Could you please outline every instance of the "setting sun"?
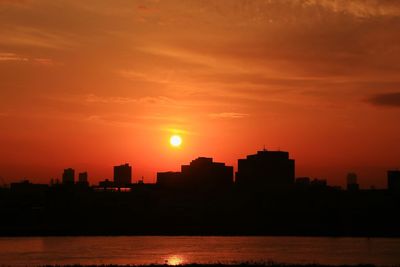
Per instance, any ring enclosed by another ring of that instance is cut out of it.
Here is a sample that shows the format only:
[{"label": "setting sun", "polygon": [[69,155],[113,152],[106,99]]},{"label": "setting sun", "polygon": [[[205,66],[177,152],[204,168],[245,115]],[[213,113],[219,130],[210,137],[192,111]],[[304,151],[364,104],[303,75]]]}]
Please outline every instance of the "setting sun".
[{"label": "setting sun", "polygon": [[175,256],[175,255],[170,257],[164,262],[168,265],[181,265],[184,261],[182,257],[180,256]]},{"label": "setting sun", "polygon": [[182,143],[182,138],[178,135],[174,135],[170,137],[170,145],[174,147],[180,147]]}]

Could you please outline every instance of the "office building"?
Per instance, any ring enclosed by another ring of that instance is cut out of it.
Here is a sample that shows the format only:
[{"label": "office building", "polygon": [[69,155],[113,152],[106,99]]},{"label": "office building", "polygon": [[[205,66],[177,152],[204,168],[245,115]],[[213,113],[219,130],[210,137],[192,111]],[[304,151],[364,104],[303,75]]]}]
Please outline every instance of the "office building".
[{"label": "office building", "polygon": [[89,185],[88,180],[88,173],[86,172],[82,172],[78,174],[78,184],[83,185]]},{"label": "office building", "polygon": [[174,187],[206,189],[216,189],[229,188],[233,183],[233,166],[227,166],[223,163],[213,162],[213,158],[200,157],[192,161],[191,161],[189,165],[181,165],[181,172],[161,172],[157,174],[157,184],[162,187]]},{"label": "office building", "polygon": [[295,161],[289,158],[289,153],[282,151],[268,151],[264,149],[263,151],[258,151],[257,154],[247,156],[246,159],[238,159],[238,170],[236,176],[236,184],[240,187],[251,187],[259,189],[270,189],[288,187],[294,184],[295,174]]},{"label": "office building", "polygon": [[75,170],[71,168],[67,168],[66,170],[65,168],[62,177],[62,184],[65,185],[73,185],[75,182]]},{"label": "office building", "polygon": [[124,187],[129,187],[132,183],[132,168],[129,164],[125,163],[127,164],[116,166],[114,166],[114,186],[119,188]]},{"label": "office building", "polygon": [[359,184],[357,182],[357,174],[355,173],[349,173],[347,176],[347,190],[350,191],[355,191],[359,190]]}]

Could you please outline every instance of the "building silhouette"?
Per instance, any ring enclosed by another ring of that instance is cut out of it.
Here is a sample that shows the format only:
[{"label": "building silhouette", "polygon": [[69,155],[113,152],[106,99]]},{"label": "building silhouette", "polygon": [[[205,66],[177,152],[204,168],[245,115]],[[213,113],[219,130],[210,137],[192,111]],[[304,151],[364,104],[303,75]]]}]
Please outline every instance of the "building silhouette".
[{"label": "building silhouette", "polygon": [[116,166],[114,166],[114,186],[119,188],[124,187],[129,187],[132,183],[132,167],[127,163],[122,165]]},{"label": "building silhouette", "polygon": [[328,187],[327,180],[325,179],[316,178],[314,179],[310,182],[310,187],[313,189],[326,189]]},{"label": "building silhouette", "polygon": [[239,187],[250,187],[260,189],[268,189],[288,187],[294,184],[295,174],[295,161],[289,158],[289,153],[282,151],[268,151],[264,149],[256,154],[247,156],[246,159],[238,159],[238,170],[236,174],[236,182]]},{"label": "building silhouette", "polygon": [[355,173],[348,173],[347,178],[347,190],[350,191],[355,191],[359,190],[359,185],[357,181],[357,174]]},{"label": "building silhouette", "polygon": [[167,172],[158,172],[157,175],[157,179],[156,184],[162,187],[177,187],[183,184],[184,181],[182,181],[182,173],[180,172],[175,172],[169,171]]},{"label": "building silhouette", "polygon": [[[398,212],[400,205],[400,171],[388,171],[388,190],[375,189],[371,190],[353,191],[349,187],[358,183],[355,173],[347,176],[348,191],[327,184],[327,180],[307,177],[297,177],[294,183],[294,162],[286,152],[264,150],[241,160],[238,172],[237,186],[233,182],[233,168],[222,163],[214,162],[212,158],[200,157],[181,167],[180,172],[161,172],[157,174],[157,182],[146,184],[143,178],[131,185],[132,167],[127,164],[114,167],[114,179],[106,179],[97,186],[79,186],[88,180],[88,174],[84,172],[79,173],[74,186],[74,169],[64,169],[62,182],[72,186],[62,186],[53,180],[51,186],[31,183],[27,180],[17,183],[11,183],[9,187],[0,187],[0,236],[85,235],[179,235],[266,236],[270,235],[283,236],[303,236],[400,237],[400,217]],[[242,184],[254,187],[250,190],[242,189]],[[114,182],[119,183],[119,188]]]},{"label": "building silhouette", "polygon": [[64,169],[62,177],[62,184],[65,185],[73,185],[75,182],[75,170],[71,168],[66,168],[68,169]]},{"label": "building silhouette", "polygon": [[389,170],[387,173],[387,178],[388,190],[391,191],[400,192],[400,171],[398,170]]},{"label": "building silhouette", "polygon": [[36,184],[32,183],[28,180],[24,180],[20,182],[14,182],[10,184],[10,190],[13,192],[21,193],[25,194],[41,192],[45,192],[48,188],[49,186],[46,184]]},{"label": "building silhouette", "polygon": [[78,184],[81,185],[85,185],[85,186],[89,185],[88,180],[88,173],[86,172],[82,172],[78,174]]},{"label": "building silhouette", "polygon": [[190,189],[196,188],[201,189],[219,189],[228,188],[233,185],[233,166],[227,166],[223,163],[213,162],[213,158],[200,157],[191,161],[189,165],[181,165],[181,172],[161,172],[157,173],[157,185],[163,187],[176,188],[180,187]]},{"label": "building silhouette", "polygon": [[110,189],[108,188],[113,188],[114,186],[114,182],[109,180],[110,179],[106,179],[104,180],[99,182],[99,187],[105,190]]},{"label": "building silhouette", "polygon": [[311,181],[309,177],[298,177],[297,179],[296,177],[295,184],[297,188],[307,188],[311,185],[310,184]]}]

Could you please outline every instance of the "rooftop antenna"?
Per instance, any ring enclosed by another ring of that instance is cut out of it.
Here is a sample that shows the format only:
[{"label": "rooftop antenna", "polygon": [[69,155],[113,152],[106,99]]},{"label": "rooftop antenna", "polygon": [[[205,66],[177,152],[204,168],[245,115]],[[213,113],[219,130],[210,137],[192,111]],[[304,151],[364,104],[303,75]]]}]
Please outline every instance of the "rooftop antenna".
[{"label": "rooftop antenna", "polygon": [[137,183],[140,184],[144,184],[144,177],[142,176],[140,180],[139,178]]}]

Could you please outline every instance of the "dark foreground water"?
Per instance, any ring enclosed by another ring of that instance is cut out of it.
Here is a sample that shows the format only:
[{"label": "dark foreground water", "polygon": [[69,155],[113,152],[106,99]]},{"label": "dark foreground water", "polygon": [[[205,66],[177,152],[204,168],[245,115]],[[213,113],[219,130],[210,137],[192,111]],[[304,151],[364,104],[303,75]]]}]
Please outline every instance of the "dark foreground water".
[{"label": "dark foreground water", "polygon": [[271,261],[282,263],[313,263],[338,265],[343,264],[357,264],[366,263],[380,265],[400,265],[400,239],[370,238],[331,238],[309,237],[174,237],[128,237],[24,237],[0,238],[0,264],[17,266],[55,264],[63,265],[68,264],[149,264],[153,263],[174,265],[188,263],[234,263],[252,261],[262,262]]}]

